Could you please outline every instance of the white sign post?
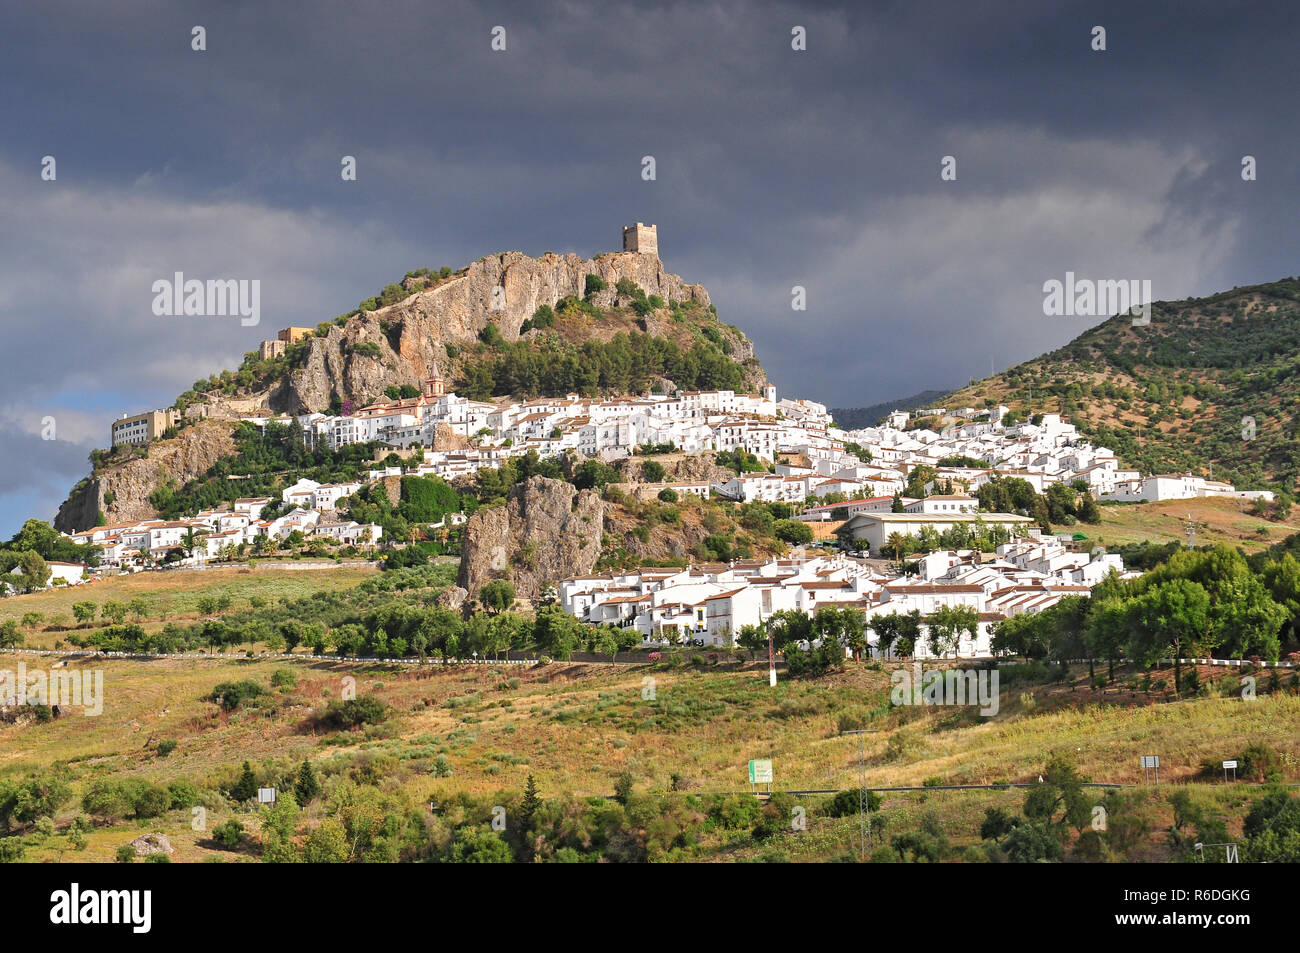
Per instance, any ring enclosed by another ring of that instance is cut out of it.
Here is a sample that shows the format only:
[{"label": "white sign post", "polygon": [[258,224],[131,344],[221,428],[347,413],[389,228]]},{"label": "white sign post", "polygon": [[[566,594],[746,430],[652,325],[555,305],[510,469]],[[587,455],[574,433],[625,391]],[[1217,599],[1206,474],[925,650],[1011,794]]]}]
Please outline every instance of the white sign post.
[{"label": "white sign post", "polygon": [[274,804],[276,800],[276,789],[272,787],[267,788],[259,788],[257,796],[258,803]]},{"label": "white sign post", "polygon": [[1227,771],[1232,770],[1232,776],[1231,780],[1235,781],[1238,764],[1237,760],[1226,760],[1222,762],[1226,782],[1229,780]]},{"label": "white sign post", "polygon": [[772,761],[768,760],[749,760],[748,765],[749,779],[752,789],[757,797],[758,793],[755,789],[758,785],[767,784],[770,796],[773,777]]},{"label": "white sign post", "polygon": [[1144,780],[1150,781],[1150,772],[1154,770],[1155,782],[1158,787],[1158,780],[1159,756],[1141,756],[1141,765],[1144,770]]}]

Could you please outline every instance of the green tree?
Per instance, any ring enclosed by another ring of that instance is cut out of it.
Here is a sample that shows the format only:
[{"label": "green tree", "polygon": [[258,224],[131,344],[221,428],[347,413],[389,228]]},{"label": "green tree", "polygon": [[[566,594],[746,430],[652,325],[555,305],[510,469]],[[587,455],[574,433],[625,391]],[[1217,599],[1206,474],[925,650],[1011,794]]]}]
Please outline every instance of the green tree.
[{"label": "green tree", "polygon": [[510,581],[503,579],[490,581],[479,590],[479,600],[492,614],[498,614],[510,608],[514,603],[516,594],[514,585]]},{"label": "green tree", "polygon": [[978,636],[979,614],[977,610],[968,606],[940,606],[926,619],[931,651],[940,657],[946,657],[950,651],[956,653],[959,649],[961,634],[965,631],[973,641]]},{"label": "green tree", "polygon": [[885,542],[884,550],[893,552],[896,561],[901,561],[903,556],[910,548],[908,538],[902,533],[896,531],[889,534]]},{"label": "green tree", "polygon": [[244,761],[240,776],[230,791],[231,798],[239,803],[250,800],[257,795],[258,787],[258,781],[252,770],[249,761]]},{"label": "green tree", "polygon": [[321,786],[310,761],[305,759],[301,764],[294,790],[298,802],[305,806],[315,799],[320,794]]},{"label": "green tree", "polygon": [[327,818],[307,836],[303,851],[303,860],[308,863],[343,863],[349,859],[349,850],[346,830],[340,823],[332,818]]},{"label": "green tree", "polygon": [[262,860],[269,863],[280,863],[291,862],[297,859],[297,853],[293,842],[299,810],[293,790],[278,791],[275,802],[264,811],[261,828]]},{"label": "green tree", "polygon": [[807,522],[798,520],[784,519],[775,521],[773,528],[774,535],[783,541],[795,545],[803,545],[811,542],[813,538],[813,530]]},{"label": "green tree", "polygon": [[919,636],[923,620],[919,610],[914,609],[907,613],[896,613],[873,616],[870,622],[871,629],[876,633],[878,640],[877,647],[883,657],[887,657],[893,647],[897,644],[900,655],[910,655]]},{"label": "green tree", "polygon": [[1181,665],[1179,660],[1184,653],[1200,654],[1204,647],[1203,640],[1207,632],[1210,602],[1209,595],[1201,585],[1186,579],[1171,579],[1146,590],[1130,606],[1130,656],[1149,668],[1166,654],[1172,653],[1175,665],[1175,693],[1181,694]]},{"label": "green tree", "polygon": [[15,648],[21,646],[25,640],[24,634],[19,629],[18,624],[15,620],[9,619],[0,624],[0,648]]},{"label": "green tree", "polygon": [[579,642],[576,620],[559,606],[544,606],[537,611],[534,618],[533,639],[538,648],[550,657],[561,660],[567,660],[578,646]]},{"label": "green tree", "polygon": [[44,587],[50,578],[51,572],[45,559],[37,552],[33,550],[26,550],[21,553],[19,562],[20,574],[18,578],[19,585],[26,591],[30,592]]},{"label": "green tree", "polygon": [[243,838],[245,830],[243,824],[236,819],[232,818],[213,829],[213,840],[228,850],[233,850],[239,845]]},{"label": "green tree", "polygon": [[493,831],[464,827],[457,832],[451,846],[449,860],[455,863],[512,863],[514,858],[508,844]]},{"label": "green tree", "polygon": [[766,631],[760,625],[748,624],[742,626],[736,640],[738,645],[749,652],[751,662],[755,661],[758,652],[766,650],[768,639]]},{"label": "green tree", "polygon": [[542,801],[533,775],[529,773],[527,780],[523,798],[521,802],[518,814],[520,835],[525,844],[525,853],[526,859],[531,858],[533,854],[532,846],[530,842],[533,821],[542,805]]},{"label": "green tree", "polygon": [[181,541],[181,546],[187,555],[193,556],[196,551],[204,546],[204,538],[208,535],[209,531],[200,527],[190,526],[182,536]]},{"label": "green tree", "polygon": [[772,638],[775,651],[783,651],[787,645],[801,641],[810,641],[813,637],[811,618],[804,612],[797,610],[779,610],[768,619],[767,628]]},{"label": "green tree", "polygon": [[1087,779],[1081,776],[1072,761],[1059,754],[1051,757],[1041,776],[1044,780],[1030,788],[1025,800],[1024,814],[1029,821],[1043,825],[1056,833],[1059,839],[1064,840],[1066,828],[1071,827],[1079,831],[1090,822],[1092,800],[1084,791],[1083,784]]}]

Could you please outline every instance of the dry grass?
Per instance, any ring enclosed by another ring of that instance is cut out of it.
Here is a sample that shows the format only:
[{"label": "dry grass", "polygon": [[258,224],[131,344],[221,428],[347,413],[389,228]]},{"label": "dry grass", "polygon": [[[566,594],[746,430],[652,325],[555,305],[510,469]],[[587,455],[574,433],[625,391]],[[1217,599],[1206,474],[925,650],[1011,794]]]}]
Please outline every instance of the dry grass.
[{"label": "dry grass", "polygon": [[[290,663],[299,680],[293,690],[273,694],[267,704],[227,714],[203,699],[220,680],[251,679],[267,684],[280,663],[251,660],[86,660],[71,664],[104,668],[106,704],[99,718],[70,713],[51,722],[0,725],[0,778],[67,761],[79,792],[97,777],[139,777],[163,783],[185,777],[202,784],[248,760],[285,766],[311,758],[325,774],[347,773],[372,760],[386,787],[404,790],[416,802],[463,792],[483,796],[520,788],[531,773],[547,795],[609,795],[617,773],[630,771],[640,789],[709,792],[747,792],[746,761],[771,757],[779,790],[840,789],[856,786],[856,739],[840,736],[840,716],[853,713],[880,734],[866,736],[871,786],[1033,781],[1054,752],[1070,753],[1093,781],[1141,783],[1140,754],[1160,754],[1162,783],[1191,780],[1202,760],[1235,757],[1250,742],[1264,741],[1280,752],[1288,779],[1300,777],[1300,696],[1280,695],[1250,702],[1220,697],[1157,705],[1117,688],[1104,706],[1076,682],[1008,689],[991,720],[950,709],[892,709],[887,703],[888,673],[853,666],[842,674],[811,682],[787,681],[768,689],[765,667],[668,670],[606,665],[380,667],[315,660]],[[938,810],[958,840],[972,840],[985,805],[1019,806],[1024,794],[1011,790],[967,794],[932,792],[888,796],[897,831],[925,805]],[[356,678],[358,694],[375,694],[393,708],[388,723],[355,733],[315,734],[312,710],[339,696],[345,674]],[[174,812],[165,818],[96,831],[82,860],[109,860],[115,847],[142,830],[162,830],[178,846],[177,860],[199,859],[214,852],[188,828],[188,813]],[[790,842],[792,858],[839,852],[857,828],[849,821],[822,821],[819,836]],[[30,859],[53,859],[66,838],[54,837]],[[451,777],[435,777],[430,767],[439,755],[453,767]],[[179,741],[170,757],[158,757],[155,745],[164,738]],[[210,826],[232,815],[227,805],[210,815]],[[29,655],[27,665],[40,668],[49,660]],[[890,739],[905,753],[890,758]]]},{"label": "dry grass", "polygon": [[[1148,541],[1160,544],[1175,541],[1186,543],[1187,538],[1182,522],[1189,516],[1199,524],[1196,534],[1197,546],[1222,543],[1251,552],[1264,548],[1300,530],[1300,523],[1293,521],[1285,523],[1274,522],[1249,515],[1250,501],[1206,498],[1120,506],[1101,506],[1102,523],[1098,525],[1053,526],[1056,532],[1084,532],[1092,543],[1113,546],[1129,543]],[[1267,536],[1258,535],[1261,528],[1269,531]]]},{"label": "dry grass", "polygon": [[218,569],[199,571],[181,570],[114,575],[75,587],[62,587],[0,600],[0,623],[10,619],[19,621],[25,613],[38,612],[44,616],[45,626],[25,631],[25,647],[49,648],[67,635],[48,625],[61,616],[68,626],[76,625],[72,610],[73,603],[88,601],[101,605],[108,601],[127,603],[136,598],[144,598],[151,608],[145,618],[146,628],[167,621],[192,621],[198,617],[198,600],[204,596],[229,596],[235,606],[244,605],[252,597],[286,601],[305,597],[322,590],[349,588],[376,574],[379,570],[366,567],[288,570],[273,566],[259,566],[254,569]]}]

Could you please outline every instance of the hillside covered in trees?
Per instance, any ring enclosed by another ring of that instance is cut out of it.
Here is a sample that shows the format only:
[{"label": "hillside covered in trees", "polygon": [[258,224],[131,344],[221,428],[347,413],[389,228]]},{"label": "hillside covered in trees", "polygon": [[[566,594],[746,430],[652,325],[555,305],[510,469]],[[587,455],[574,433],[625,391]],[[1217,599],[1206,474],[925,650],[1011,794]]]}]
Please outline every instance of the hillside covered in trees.
[{"label": "hillside covered in trees", "polygon": [[1240,487],[1269,487],[1292,491],[1300,471],[1300,450],[1296,414],[1300,393],[1300,278],[1287,278],[1272,283],[1238,288],[1202,298],[1153,303],[1149,325],[1134,326],[1131,315],[1114,316],[1061,348],[952,393],[941,402],[946,407],[1006,405],[1018,413],[1061,412],[1094,442],[1114,449],[1123,463],[1146,474],[1189,470],[1232,482]]}]

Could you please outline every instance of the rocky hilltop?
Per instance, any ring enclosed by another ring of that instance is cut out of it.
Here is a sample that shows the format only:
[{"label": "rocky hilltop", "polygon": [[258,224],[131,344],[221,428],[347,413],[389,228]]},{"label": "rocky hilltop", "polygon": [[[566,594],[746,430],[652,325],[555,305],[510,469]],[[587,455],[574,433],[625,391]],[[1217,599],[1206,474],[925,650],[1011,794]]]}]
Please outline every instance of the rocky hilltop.
[{"label": "rocky hilltop", "polygon": [[101,512],[108,523],[134,521],[152,518],[157,514],[148,498],[155,488],[171,482],[181,485],[204,474],[219,460],[235,451],[231,424],[223,421],[203,421],[184,429],[176,438],[148,444],[144,455],[98,470],[78,484],[60,508],[54,522],[55,529],[70,533],[97,525]]},{"label": "rocky hilltop", "polygon": [[519,597],[534,599],[554,580],[591,571],[600,557],[605,505],[594,490],[579,490],[569,483],[536,475],[512,488],[506,505],[477,510],[465,526],[458,586],[472,594],[494,579],[507,578],[513,581]]},{"label": "rocky hilltop", "polygon": [[[520,332],[541,305],[555,306],[568,296],[583,297],[587,274],[597,274],[609,286],[587,299],[599,311],[611,311],[623,303],[614,287],[623,277],[634,281],[648,295],[709,308],[708,291],[667,272],[657,255],[633,252],[609,253],[587,260],[573,254],[530,257],[518,252],[506,252],[479,260],[450,279],[385,308],[363,312],[330,329],[324,337],[311,338],[307,359],[265,394],[269,409],[295,414],[329,411],[332,399],[356,402],[378,397],[389,385],[419,385],[433,373],[434,365],[452,382],[477,355],[471,352],[490,323],[507,343],[541,336],[541,331]],[[644,334],[682,338],[680,327],[666,311],[645,316]],[[593,321],[582,333],[584,339],[607,340],[624,327],[615,322]],[[741,334],[733,342],[730,357],[740,364],[755,359],[752,344]],[[758,388],[764,382],[761,369],[751,373],[751,385]]]},{"label": "rocky hilltop", "polygon": [[[657,252],[626,251],[599,254],[591,258],[550,253],[534,258],[513,250],[482,258],[457,272],[414,272],[356,310],[320,324],[312,334],[276,358],[249,353],[242,368],[215,374],[180,396],[175,406],[200,423],[182,426],[179,437],[150,445],[145,456],[114,453],[76,486],[57,514],[56,527],[69,532],[94,525],[101,514],[111,522],[155,517],[149,496],[158,486],[183,485],[238,451],[230,432],[240,417],[273,413],[345,412],[384,398],[385,391],[405,385],[419,388],[437,369],[450,389],[490,367],[511,366],[521,358],[566,355],[581,367],[585,348],[605,345],[617,336],[662,339],[693,359],[701,347],[714,368],[724,364],[726,384],[757,393],[767,382],[750,341],[739,329],[719,321],[706,290],[666,271]],[[662,387],[691,386],[689,380],[678,384],[659,367],[641,378]],[[466,441],[448,432],[438,434],[436,449],[461,449]],[[499,386],[487,392],[480,383],[479,399],[506,394]],[[542,306],[553,310],[546,322],[533,325]],[[627,280],[637,287],[634,296],[626,292]]]}]

